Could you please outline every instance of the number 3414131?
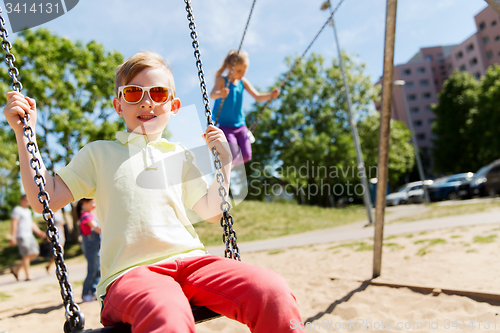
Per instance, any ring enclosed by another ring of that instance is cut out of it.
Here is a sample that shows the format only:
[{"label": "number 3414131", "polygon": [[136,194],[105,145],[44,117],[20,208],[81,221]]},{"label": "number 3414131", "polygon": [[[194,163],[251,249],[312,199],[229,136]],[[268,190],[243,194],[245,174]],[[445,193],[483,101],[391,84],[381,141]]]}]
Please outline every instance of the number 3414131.
[{"label": "number 3414131", "polygon": [[49,14],[53,12],[58,14],[59,10],[59,4],[57,3],[54,4],[50,3],[42,3],[38,4],[34,3],[30,6],[25,3],[23,4],[18,3],[14,5],[11,3],[6,3],[6,9],[8,14],[13,13],[11,12],[22,13],[26,14],[29,13],[37,14],[35,13],[44,13]]}]

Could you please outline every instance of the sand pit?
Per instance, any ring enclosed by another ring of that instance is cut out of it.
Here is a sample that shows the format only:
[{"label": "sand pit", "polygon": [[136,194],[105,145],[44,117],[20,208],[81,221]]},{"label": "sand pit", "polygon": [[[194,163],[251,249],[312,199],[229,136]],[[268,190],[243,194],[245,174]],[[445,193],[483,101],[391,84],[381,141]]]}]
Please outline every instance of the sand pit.
[{"label": "sand pit", "polygon": [[[372,239],[363,240],[341,242],[243,254],[243,260],[249,263],[272,269],[284,276],[297,298],[303,321],[309,321],[305,332],[491,332],[500,331],[500,302],[491,301],[487,302],[462,296],[416,292],[406,288],[395,288],[369,285],[360,281],[371,279],[373,255],[371,249]],[[382,276],[374,281],[424,286],[432,288],[468,290],[500,294],[500,266],[497,259],[500,247],[500,224],[446,229],[388,237],[384,242]],[[60,303],[60,294],[54,277],[28,282],[4,284],[10,277],[2,276],[0,290],[0,332],[61,332],[64,319],[64,311]],[[250,332],[245,326],[226,318],[221,318],[197,326],[197,333],[222,332]],[[99,308],[96,302],[80,304],[86,318],[86,329],[99,327]],[[81,278],[83,263],[79,261],[71,261],[68,266],[75,271],[74,276]],[[81,283],[75,283],[75,298],[80,301]],[[292,327],[298,327],[301,323],[291,323]],[[44,274],[39,266],[37,275]]]}]

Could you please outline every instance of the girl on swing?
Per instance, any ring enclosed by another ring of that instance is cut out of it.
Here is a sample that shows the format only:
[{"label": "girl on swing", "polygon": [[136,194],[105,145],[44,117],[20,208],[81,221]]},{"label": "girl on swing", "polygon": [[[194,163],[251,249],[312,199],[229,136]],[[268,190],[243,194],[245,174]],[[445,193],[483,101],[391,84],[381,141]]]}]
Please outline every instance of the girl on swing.
[{"label": "girl on swing", "polygon": [[[118,116],[125,118],[126,130],[116,133],[116,140],[90,142],[76,154],[68,165],[60,169],[54,178],[46,169],[39,154],[40,172],[44,175],[52,209],[56,210],[79,198],[95,198],[98,203],[97,214],[102,233],[101,262],[102,279],[97,287],[97,296],[101,303],[101,322],[106,326],[122,322],[131,324],[132,333],[195,333],[195,326],[191,306],[204,306],[218,313],[247,325],[252,332],[266,333],[305,332],[302,328],[297,329],[296,323],[301,321],[295,298],[283,278],[274,272],[245,263],[208,254],[187,216],[184,205],[192,209],[206,221],[218,222],[221,215],[220,208],[219,185],[215,177],[210,187],[204,180],[190,152],[178,145],[160,137],[170,120],[180,110],[181,102],[175,95],[174,77],[160,56],[151,52],[142,52],[131,57],[117,68],[114,104]],[[35,100],[13,91],[7,93],[7,104],[4,108],[5,117],[16,134],[23,185],[34,210],[42,214],[43,207],[38,200],[38,188],[33,181],[35,173],[31,167],[20,117],[30,116],[29,124],[35,129],[37,112]],[[216,145],[223,166],[224,188],[228,189],[232,157],[222,130],[210,125],[203,137],[210,149]],[[151,184],[156,185],[161,169],[170,186],[164,188],[139,186],[139,176],[153,177]]]},{"label": "girl on swing", "polygon": [[[280,92],[278,88],[266,93],[259,93],[244,76],[249,65],[249,58],[247,52],[240,50],[239,53],[235,50],[231,50],[225,58],[222,65],[216,74],[216,78],[215,85],[210,95],[211,99],[215,99],[212,116],[213,121],[219,124],[219,128],[224,132],[230,147],[233,157],[233,165],[236,166],[251,160],[252,155],[251,144],[248,134],[248,130],[242,108],[243,89],[245,90],[258,102],[262,102],[277,98]],[[226,70],[231,79],[228,85],[228,76],[221,76]],[[221,100],[225,98],[222,109],[219,114]],[[233,64],[236,60],[234,71],[230,74]]]}]

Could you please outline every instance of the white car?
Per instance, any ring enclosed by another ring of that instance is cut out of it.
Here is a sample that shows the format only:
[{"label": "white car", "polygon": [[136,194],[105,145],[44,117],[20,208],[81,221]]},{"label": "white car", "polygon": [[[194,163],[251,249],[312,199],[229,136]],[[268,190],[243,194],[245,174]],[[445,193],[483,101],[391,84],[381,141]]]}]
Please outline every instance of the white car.
[{"label": "white car", "polygon": [[[390,206],[394,206],[402,204],[405,204],[410,202],[409,194],[416,195],[418,194],[414,191],[421,191],[423,197],[422,181],[416,181],[418,182],[413,182],[403,185],[394,192],[386,196],[386,205]],[[426,181],[426,185],[430,185],[429,181]]]},{"label": "white car", "polygon": [[[422,185],[417,186],[419,187],[414,187],[414,188],[408,191],[408,197],[407,202],[410,203],[421,203],[425,202],[424,190]],[[425,183],[427,187],[433,184],[433,180],[425,180]]]}]

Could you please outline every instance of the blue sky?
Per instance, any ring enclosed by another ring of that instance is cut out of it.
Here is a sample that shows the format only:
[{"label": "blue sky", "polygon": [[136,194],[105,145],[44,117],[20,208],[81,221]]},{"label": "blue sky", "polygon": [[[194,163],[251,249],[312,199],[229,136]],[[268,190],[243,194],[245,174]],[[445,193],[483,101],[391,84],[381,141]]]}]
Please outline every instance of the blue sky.
[{"label": "blue sky", "polygon": [[[141,50],[152,50],[158,52],[172,64],[176,81],[177,92],[184,106],[195,104],[197,112],[202,112],[203,108],[184,5],[183,1],[82,0],[72,11],[42,26],[59,35],[86,42],[93,40],[103,44],[107,50],[117,50],[127,57]],[[302,53],[330,14],[319,9],[323,0],[257,0],[243,48],[250,54],[250,65],[246,76],[254,86],[264,88],[272,84],[278,75],[288,70],[284,63],[284,57]],[[399,0],[398,7],[395,60],[396,64],[406,62],[423,46],[445,45],[459,43],[475,32],[473,16],[486,7],[486,2],[481,0]],[[205,74],[209,91],[213,85],[215,73],[229,49],[237,48],[253,0],[192,0],[193,11],[197,28]],[[335,17],[341,46],[347,53],[357,55],[357,61],[367,63],[366,73],[375,83],[382,72],[383,49],[386,0],[345,0]],[[328,26],[310,50],[330,58],[336,55],[332,29]],[[201,124],[194,127],[190,116],[172,123],[173,140],[186,137],[186,128],[191,133],[201,133]],[[244,107],[248,109],[253,101],[248,93],[244,98]],[[332,6],[336,5],[338,1],[332,0]],[[14,39],[16,34],[11,34],[10,38]]]}]

